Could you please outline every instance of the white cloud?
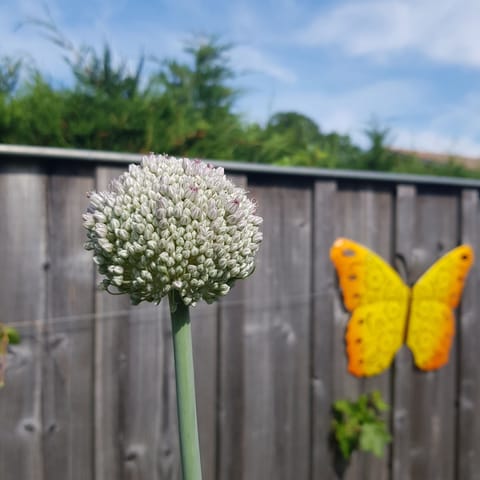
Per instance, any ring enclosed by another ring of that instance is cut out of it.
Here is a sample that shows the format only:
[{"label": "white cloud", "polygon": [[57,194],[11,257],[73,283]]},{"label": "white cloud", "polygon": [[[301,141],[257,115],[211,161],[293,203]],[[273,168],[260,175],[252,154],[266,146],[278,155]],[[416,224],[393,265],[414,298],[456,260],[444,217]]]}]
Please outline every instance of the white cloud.
[{"label": "white cloud", "polygon": [[416,51],[436,61],[471,66],[480,68],[480,43],[478,39],[480,20],[480,2],[476,0],[386,0],[358,1],[346,3],[319,14],[310,22],[308,26],[296,35],[297,41],[303,44],[313,46],[331,46],[340,48],[349,54],[377,56],[404,51]]},{"label": "white cloud", "polygon": [[479,115],[480,107],[480,94],[476,93],[467,94],[458,101],[445,107],[434,115],[429,123],[432,129],[435,129],[436,131],[449,132],[456,136],[468,136],[480,138],[480,119]]},{"label": "white cloud", "polygon": [[[250,95],[242,105],[252,119],[262,122],[272,113],[280,111],[295,111],[303,113],[316,121],[323,132],[335,131],[339,133],[351,135],[354,142],[364,147],[369,144],[363,132],[372,119],[377,120],[380,126],[390,128],[392,145],[400,148],[421,150],[430,152],[480,157],[480,120],[476,120],[480,106],[480,95],[467,95],[458,103],[440,107],[432,113],[431,102],[429,98],[427,85],[412,81],[408,82],[396,81],[380,81],[373,84],[347,91],[319,93],[318,91],[295,91],[281,94],[268,102],[259,100],[265,96]],[[420,123],[418,117],[423,118]]]},{"label": "white cloud", "polygon": [[316,120],[324,131],[354,132],[365,127],[373,116],[381,121],[389,122],[392,117],[413,113],[417,110],[420,98],[425,98],[426,94],[424,86],[419,83],[396,81],[380,81],[347,91],[335,92],[299,91],[283,94],[274,99],[273,106],[273,111],[290,110],[302,112]]},{"label": "white cloud", "polygon": [[[298,34],[298,39],[305,44],[314,45],[339,45],[349,53],[354,54],[376,53],[404,47],[408,43],[410,36],[409,10],[404,4],[397,1],[389,2],[383,2],[373,1],[366,4],[359,2],[342,5],[314,19],[304,31]],[[382,41],[377,40],[381,37]]]},{"label": "white cloud", "polygon": [[452,155],[459,155],[480,158],[480,141],[467,135],[457,136],[428,129],[423,130],[411,129],[400,129],[394,131],[392,146],[405,149]]},{"label": "white cloud", "polygon": [[415,128],[403,126],[394,130],[394,145],[405,148],[422,150],[450,154],[458,154],[467,156],[480,157],[480,120],[478,113],[480,106],[480,94],[467,94],[461,101],[448,105],[434,115],[430,121],[426,122],[419,128]]},{"label": "white cloud", "polygon": [[237,46],[231,52],[231,57],[235,70],[240,71],[246,71],[249,73],[262,73],[270,77],[281,81],[282,82],[290,84],[296,82],[296,75],[290,70],[277,63],[264,53],[256,48],[249,46]]}]

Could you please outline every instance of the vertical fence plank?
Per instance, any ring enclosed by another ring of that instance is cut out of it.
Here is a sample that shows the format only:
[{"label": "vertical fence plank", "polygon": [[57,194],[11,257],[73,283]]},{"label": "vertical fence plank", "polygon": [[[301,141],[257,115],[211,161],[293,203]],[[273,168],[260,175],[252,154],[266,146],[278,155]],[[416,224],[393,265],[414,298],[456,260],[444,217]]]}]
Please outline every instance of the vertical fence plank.
[{"label": "vertical fence plank", "polygon": [[337,189],[335,182],[316,182],[314,190],[314,209],[313,220],[314,236],[313,259],[313,317],[312,322],[311,361],[312,383],[311,387],[312,423],[311,446],[312,454],[311,479],[320,479],[327,480],[335,478],[332,453],[329,447],[329,440],[332,417],[333,388],[332,367],[331,362],[333,350],[333,305],[336,294],[333,268],[329,256],[330,247],[333,243],[336,219],[334,214]]},{"label": "vertical fence plank", "polygon": [[264,217],[264,240],[255,273],[246,284],[248,303],[245,325],[245,397],[244,478],[251,480],[271,478],[284,479],[307,478],[309,469],[309,442],[310,436],[309,401],[309,364],[310,276],[305,273],[310,271],[311,229],[311,195],[309,190],[300,188],[250,186],[251,193],[258,201],[260,214]]},{"label": "vertical fence plank", "polygon": [[209,305],[201,301],[197,306],[191,308],[191,313],[193,344],[193,351],[195,367],[195,379],[199,436],[203,478],[215,479],[216,466],[217,402],[217,341],[218,303]]},{"label": "vertical fence plank", "polygon": [[137,306],[130,307],[125,345],[126,364],[125,375],[121,380],[120,389],[120,428],[124,433],[124,445],[122,451],[124,478],[130,480],[154,480],[165,477],[158,477],[158,444],[161,428],[160,421],[163,401],[161,388],[163,363],[163,350],[169,350],[170,342],[166,346],[162,334],[162,323],[169,319],[162,317],[162,308],[156,305],[144,303]]},{"label": "vertical fence plank", "polygon": [[0,269],[2,277],[2,287],[0,291],[1,316],[0,322],[15,325],[22,336],[21,345],[12,348],[12,354],[8,355],[6,386],[0,391],[0,460],[2,480],[16,480],[20,479],[43,480],[42,433],[41,402],[43,333],[46,304],[46,287],[45,276],[47,239],[46,216],[46,175],[39,169],[26,164],[17,167],[4,162],[0,168]]},{"label": "vertical fence plank", "polygon": [[[127,296],[113,296],[97,290],[95,298],[96,309],[94,357],[94,412],[95,416],[94,447],[95,479],[123,479],[122,469],[124,457],[123,452],[121,416],[122,409],[121,400],[121,381],[125,376],[127,367],[125,354],[130,302]],[[109,167],[97,167],[96,176],[96,190],[101,191],[106,189],[110,181],[124,172],[125,168]],[[97,282],[101,279],[97,276]]]},{"label": "vertical fence plank", "polygon": [[[364,221],[368,230],[365,233],[365,238],[368,238],[367,244],[372,246],[375,252],[379,254],[387,263],[391,263],[392,258],[393,232],[392,226],[393,216],[393,196],[391,191],[373,190],[362,193],[364,194],[363,206],[366,217]],[[389,453],[390,445],[384,451],[384,456],[380,459],[370,454],[364,455],[363,474],[362,478],[367,479],[387,480],[389,477]],[[392,377],[391,368],[380,375],[368,378],[363,380],[362,391],[368,393],[378,390],[382,395],[383,399],[389,404],[391,404],[391,385]],[[384,416],[387,416],[387,424],[389,424],[389,418],[392,412],[390,412]]]},{"label": "vertical fence plank", "polygon": [[244,280],[237,283],[226,299],[221,301],[220,306],[219,341],[219,357],[218,414],[217,463],[217,480],[240,480],[244,478],[243,472],[244,464],[244,448],[243,444],[245,419],[244,412],[245,393],[244,378],[244,348],[245,296],[245,289]]},{"label": "vertical fence plank", "polygon": [[177,420],[175,381],[171,324],[167,298],[158,306],[147,303],[130,307],[126,346],[127,373],[121,384],[121,428],[125,433],[125,445],[123,451],[123,466],[125,480],[177,480],[181,478]]},{"label": "vertical fence plank", "polygon": [[[381,189],[376,190],[371,187],[357,189],[350,185],[346,185],[338,193],[335,230],[337,236],[345,236],[364,244],[376,252],[389,262],[391,257],[392,234],[391,227],[393,205],[391,192]],[[386,401],[390,402],[390,385],[391,375],[390,371],[385,371],[381,375],[368,379],[358,379],[348,373],[344,339],[346,326],[350,315],[343,307],[339,294],[335,303],[334,316],[334,346],[333,350],[334,376],[334,400],[342,398],[357,399],[361,393],[379,390]],[[353,456],[352,461],[345,474],[345,479],[370,478],[383,479],[388,478],[388,454],[382,459],[373,458],[369,455],[360,453]]]},{"label": "vertical fence plank", "polygon": [[[453,345],[449,363],[438,371],[424,372],[413,370],[411,389],[412,414],[411,431],[411,480],[422,480],[426,478],[434,478],[440,480],[451,480],[454,476],[455,429],[456,349]],[[453,194],[439,194],[427,189],[417,195],[415,232],[416,236],[412,262],[408,264],[414,271],[423,273],[438,257],[456,245],[458,237],[458,198]]]},{"label": "vertical fence plank", "polygon": [[480,480],[480,422],[478,416],[480,409],[480,372],[478,366],[478,354],[480,347],[480,327],[478,307],[478,288],[480,277],[478,244],[479,234],[479,223],[478,219],[479,211],[478,190],[464,190],[462,194],[461,213],[461,242],[471,244],[476,251],[477,261],[470,274],[465,287],[461,305],[461,316],[458,325],[459,350],[458,387],[458,444],[456,448],[457,460],[457,467],[456,478],[460,480]]},{"label": "vertical fence plank", "polygon": [[91,442],[93,437],[93,313],[94,309],[93,268],[91,256],[83,247],[85,239],[81,216],[88,204],[85,193],[93,188],[92,170],[74,170],[70,167],[67,171],[58,171],[49,177],[48,202],[48,254],[50,261],[48,272],[48,314],[44,364],[43,391],[45,475],[49,480],[59,479],[66,480],[91,478],[93,465]]},{"label": "vertical fence plank", "polygon": [[[335,296],[333,322],[332,372],[333,376],[332,397],[332,402],[344,398],[352,400],[357,398],[361,390],[361,380],[349,375],[347,369],[347,360],[345,346],[345,331],[350,314],[344,309],[343,300],[337,288],[337,295]],[[335,207],[335,237],[348,237],[360,242],[366,243],[362,230],[362,210],[360,206],[359,192],[350,187],[337,190],[337,195]],[[340,472],[347,468],[343,478],[350,480],[361,478],[361,466],[358,455],[354,455],[348,467],[341,463],[336,465]]]},{"label": "vertical fence plank", "polygon": [[[245,283],[252,280],[249,278],[245,280],[237,282],[228,296],[221,300],[219,307],[218,340],[218,427],[217,450],[217,480],[243,480],[244,394],[244,332],[246,295],[245,294]],[[247,183],[246,177],[239,175],[228,175],[235,184],[245,188]]]},{"label": "vertical fence plank", "polygon": [[[393,390],[393,415],[392,476],[392,480],[403,480],[410,477],[410,446],[411,426],[412,366],[412,357],[405,345],[397,354],[393,368],[395,372]],[[411,258],[415,237],[416,195],[416,187],[409,185],[398,185],[396,199],[396,214],[395,233],[396,253],[408,263]],[[410,280],[404,277],[405,282]],[[407,272],[399,272],[404,274]]]}]

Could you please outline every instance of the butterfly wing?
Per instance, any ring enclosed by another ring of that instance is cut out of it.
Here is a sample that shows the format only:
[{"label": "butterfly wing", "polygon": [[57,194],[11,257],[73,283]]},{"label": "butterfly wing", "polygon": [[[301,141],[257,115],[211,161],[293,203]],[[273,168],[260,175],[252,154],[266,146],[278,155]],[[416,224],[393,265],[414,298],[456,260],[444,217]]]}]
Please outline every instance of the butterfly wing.
[{"label": "butterfly wing", "polygon": [[339,238],[334,243],[330,251],[330,257],[336,269],[346,309],[352,313],[346,332],[346,343],[349,362],[348,366],[349,372],[357,376],[369,376],[378,374],[389,367],[396,353],[403,343],[405,331],[409,293],[409,289],[394,270],[380,257],[365,247],[349,239]]},{"label": "butterfly wing", "polygon": [[448,362],[449,354],[455,330],[455,323],[453,311],[459,304],[467,275],[474,261],[473,249],[467,245],[462,245],[450,251],[436,262],[421,277],[412,288],[412,299],[407,338],[407,344],[413,354],[415,363],[421,370],[431,370],[440,368]]}]

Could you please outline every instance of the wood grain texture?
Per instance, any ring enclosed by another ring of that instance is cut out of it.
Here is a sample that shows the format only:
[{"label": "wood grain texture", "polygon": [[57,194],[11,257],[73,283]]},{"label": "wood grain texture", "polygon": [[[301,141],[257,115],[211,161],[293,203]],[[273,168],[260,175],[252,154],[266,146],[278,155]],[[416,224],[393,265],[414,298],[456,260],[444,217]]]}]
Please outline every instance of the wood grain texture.
[{"label": "wood grain texture", "polygon": [[16,480],[21,479],[44,480],[44,459],[42,449],[42,357],[46,311],[47,223],[46,174],[35,166],[23,165],[19,167],[3,163],[0,167],[0,266],[2,286],[0,290],[1,322],[17,326],[22,338],[21,345],[12,347],[9,355],[6,376],[6,385],[0,392],[0,460],[2,480]]},{"label": "wood grain texture", "polygon": [[[94,463],[95,479],[117,479],[122,480],[123,474],[124,440],[124,432],[121,421],[121,415],[125,408],[124,399],[121,394],[125,390],[122,386],[127,372],[127,343],[128,321],[130,309],[130,302],[127,296],[113,296],[101,290],[96,290],[95,299],[95,307],[96,317],[94,329]],[[97,167],[96,173],[95,190],[100,191],[105,190],[112,179],[118,177],[126,169],[111,167]],[[101,282],[97,272],[97,283]]]},{"label": "wood grain texture", "polygon": [[459,365],[458,372],[458,430],[456,450],[457,462],[456,479],[480,480],[480,422],[478,415],[480,408],[480,372],[478,366],[478,352],[480,348],[480,339],[479,306],[478,301],[480,276],[479,261],[480,252],[478,248],[480,231],[478,190],[463,190],[461,200],[461,242],[469,244],[474,247],[477,259],[465,286],[460,309],[461,314],[458,324]]},{"label": "wood grain texture", "polygon": [[306,478],[309,472],[309,449],[310,433],[309,396],[310,295],[311,287],[308,273],[311,260],[311,196],[308,190],[288,186],[275,187],[250,185],[249,189],[258,202],[260,215],[264,217],[264,239],[258,259],[256,270],[246,285],[248,300],[245,325],[245,345],[244,384],[245,388],[244,478],[251,480],[271,478],[281,479]]},{"label": "wood grain texture", "polygon": [[[217,350],[218,354],[218,373],[217,454],[217,464],[216,479],[243,480],[243,467],[244,463],[243,450],[244,426],[244,400],[245,389],[244,380],[244,334],[246,308],[245,304],[247,300],[245,291],[246,285],[251,279],[249,278],[243,281],[238,281],[228,295],[221,300],[219,305],[218,338]],[[240,175],[230,175],[229,178],[236,184],[244,188],[247,188],[247,177]]]},{"label": "wood grain texture", "polygon": [[[366,213],[365,224],[368,230],[369,235],[368,244],[372,245],[375,251],[389,263],[391,263],[393,258],[393,230],[392,225],[394,204],[393,203],[393,192],[389,190],[382,191],[382,190],[373,189],[364,192],[363,207]],[[378,458],[370,454],[363,454],[364,459],[363,468],[363,479],[369,479],[374,478],[378,480],[387,480],[389,476],[389,467],[390,445],[387,445],[383,458]],[[368,378],[362,380],[362,391],[368,393],[378,390],[387,404],[391,404],[391,392],[392,372],[389,368],[387,371],[380,375]],[[392,412],[390,411],[382,416],[386,418],[387,426],[391,423],[390,419]]]},{"label": "wood grain texture", "polygon": [[[411,381],[411,402],[412,406],[411,429],[411,466],[410,479],[415,480],[434,478],[440,480],[450,480],[454,478],[454,457],[456,432],[455,423],[456,416],[455,407],[456,372],[456,347],[454,343],[450,356],[449,364],[437,371],[423,372],[414,369]],[[458,220],[459,202],[458,197],[453,194],[436,194],[431,191],[419,191],[416,198],[415,217],[415,241],[410,263],[406,263],[414,274],[413,280],[417,280],[418,275],[427,269],[437,258],[457,244],[459,233],[459,224]]]},{"label": "wood grain texture", "polygon": [[329,254],[330,247],[335,239],[334,231],[336,219],[334,215],[337,192],[337,186],[335,182],[316,182],[314,186],[313,237],[313,306],[311,352],[311,413],[312,417],[311,450],[311,479],[322,479],[327,480],[335,478],[334,462],[329,440],[331,429],[333,394],[333,380],[331,363],[334,337],[333,318],[334,302],[337,296],[335,277]]},{"label": "wood grain texture", "polygon": [[[378,183],[318,180],[312,183],[298,177],[287,181],[250,173],[234,180],[247,186],[259,204],[260,214],[265,217],[264,237],[254,275],[236,286],[217,306],[198,305],[192,309],[197,395],[204,480],[335,479],[328,439],[331,403],[338,398],[357,398],[360,393],[378,388],[393,406],[392,427],[394,439],[390,455],[381,461],[367,455],[356,455],[343,480],[371,479],[390,480],[480,480],[480,420],[480,371],[477,367],[480,336],[477,299],[480,280],[478,265],[471,270],[457,318],[457,334],[449,365],[436,372],[425,373],[414,370],[409,349],[401,349],[391,370],[374,379],[360,380],[347,374],[344,337],[348,314],[344,311],[327,251],[339,234],[367,244],[390,262],[396,253],[405,260],[394,264],[411,283],[439,256],[462,241],[477,245],[480,234],[479,190],[398,185],[395,193]],[[91,188],[105,189],[110,179],[119,175],[125,168],[46,162],[41,168],[31,163],[19,165],[0,164],[0,214],[1,322],[18,324],[23,343],[10,349],[5,386],[0,392],[0,480],[81,480],[177,480],[181,479],[170,317],[167,304],[131,306],[127,296],[112,296],[94,289],[95,273],[90,255],[83,250],[84,233],[80,216],[87,203],[84,193]]]},{"label": "wood grain texture", "polygon": [[93,435],[93,353],[94,273],[91,256],[83,247],[85,236],[81,218],[88,204],[85,193],[93,188],[92,170],[78,170],[70,168],[57,172],[48,179],[48,256],[50,260],[47,272],[48,283],[47,296],[47,319],[44,349],[43,400],[45,475],[49,479],[69,480],[93,478],[93,452],[91,446]]},{"label": "wood grain texture", "polygon": [[[160,458],[157,451],[161,429],[161,413],[164,408],[162,394],[162,386],[164,362],[163,352],[170,347],[169,337],[164,338],[162,334],[162,322],[169,320],[162,317],[162,311],[160,306],[145,303],[130,307],[128,319],[126,345],[126,370],[120,384],[120,403],[122,407],[120,413],[120,427],[124,434],[124,445],[122,451],[122,466],[125,479],[134,480],[159,479],[157,462]],[[168,347],[164,342],[168,342]]]},{"label": "wood grain texture", "polygon": [[197,413],[203,478],[215,479],[216,472],[217,426],[217,345],[218,303],[209,305],[201,301],[197,306],[191,308],[192,336],[195,373],[195,384],[197,403]]},{"label": "wood grain texture", "polygon": [[[412,390],[412,371],[413,365],[411,352],[404,346],[397,354],[393,367],[394,373],[393,396],[393,410],[392,433],[393,438],[392,449],[392,480],[403,480],[410,477],[410,447],[412,406],[411,402]],[[416,187],[409,185],[398,185],[396,195],[396,221],[395,228],[396,236],[395,241],[397,258],[403,258],[407,265],[411,264],[415,236],[416,200]],[[406,277],[405,265],[398,262],[403,279],[410,284],[411,279]]]},{"label": "wood grain texture", "polygon": [[[390,262],[392,254],[392,230],[391,226],[393,207],[393,197],[391,192],[387,190],[376,190],[371,187],[354,188],[350,185],[344,185],[338,192],[335,214],[337,221],[335,225],[335,237],[343,236],[359,242],[370,248]],[[342,297],[338,294],[335,303],[334,311],[333,386],[333,400],[344,398],[356,400],[361,393],[369,393],[375,390],[379,390],[386,402],[390,404],[390,392],[391,372],[387,370],[378,376],[366,379],[359,379],[349,374],[347,370],[347,359],[345,349],[345,330],[350,314],[343,308]],[[355,454],[344,475],[345,480],[364,478],[387,479],[389,474],[388,461],[388,451],[382,460],[363,453]]]}]

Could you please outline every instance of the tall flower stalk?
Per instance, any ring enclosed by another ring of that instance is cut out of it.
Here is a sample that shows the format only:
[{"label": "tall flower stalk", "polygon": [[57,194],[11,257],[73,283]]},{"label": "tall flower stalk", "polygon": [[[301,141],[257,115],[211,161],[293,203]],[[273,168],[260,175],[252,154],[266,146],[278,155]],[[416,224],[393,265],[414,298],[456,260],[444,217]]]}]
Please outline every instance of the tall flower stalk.
[{"label": "tall flower stalk", "polygon": [[227,179],[222,168],[216,168],[200,161],[153,155],[143,158],[141,166],[131,165],[127,172],[111,183],[107,191],[90,193],[90,205],[84,217],[84,225],[87,230],[86,248],[93,251],[93,259],[103,277],[101,287],[111,293],[126,293],[134,304],[146,301],[157,303],[168,294],[172,322],[182,467],[185,480],[200,480],[201,476],[195,401],[193,362],[190,327],[189,308],[201,300],[211,303],[228,292],[236,280],[248,277],[254,271],[254,262],[262,237],[259,227],[263,220],[255,214],[255,204],[247,198],[246,193]]},{"label": "tall flower stalk", "polygon": [[181,459],[184,478],[189,479],[201,478],[201,466],[197,422],[196,403],[195,399],[194,368],[189,310],[174,291],[169,297],[172,326],[175,364],[175,372],[177,395],[177,405],[181,452]]}]

